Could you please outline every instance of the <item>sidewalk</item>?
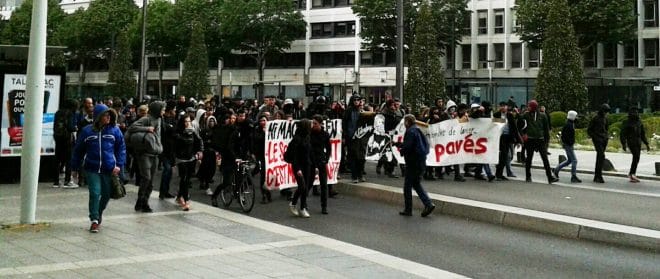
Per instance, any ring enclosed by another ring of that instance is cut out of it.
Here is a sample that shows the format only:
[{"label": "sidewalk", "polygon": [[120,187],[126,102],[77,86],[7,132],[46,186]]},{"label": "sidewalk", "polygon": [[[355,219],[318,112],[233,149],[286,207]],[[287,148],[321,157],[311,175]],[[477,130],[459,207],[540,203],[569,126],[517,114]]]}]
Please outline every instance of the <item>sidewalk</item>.
[{"label": "sidewalk", "polygon": [[[190,212],[181,212],[171,201],[159,201],[154,194],[150,203],[155,212],[150,214],[135,213],[132,208],[136,197],[136,187],[128,185],[128,197],[111,201],[104,215],[101,231],[96,234],[88,233],[87,192],[86,188],[72,189],[55,189],[44,183],[39,187],[37,219],[49,225],[0,228],[0,278],[139,278],[404,278],[464,278],[463,276],[300,230],[260,220],[244,215],[194,203]],[[20,203],[19,185],[0,185],[0,223],[4,226],[18,222]]]},{"label": "sidewalk", "polygon": [[[650,179],[660,181],[660,176],[655,176],[655,162],[660,162],[660,154],[650,154],[644,150],[641,154],[640,161],[637,168],[637,174],[640,179]],[[627,177],[632,159],[631,153],[620,153],[606,152],[606,158],[611,161],[616,171],[605,171],[604,175]],[[578,160],[578,172],[589,174],[593,174],[596,160],[596,151],[575,150],[576,156]],[[548,151],[552,154],[548,156],[551,167],[556,167],[559,163],[559,155],[565,156],[565,151],[562,149],[550,148]],[[533,159],[533,166],[538,167],[543,167],[541,158],[538,153],[535,153]],[[512,163],[515,165],[524,166],[524,164],[516,161],[515,154]],[[570,172],[570,165],[562,170]],[[589,180],[594,177],[590,176]],[[515,151],[521,151],[519,149]]]}]

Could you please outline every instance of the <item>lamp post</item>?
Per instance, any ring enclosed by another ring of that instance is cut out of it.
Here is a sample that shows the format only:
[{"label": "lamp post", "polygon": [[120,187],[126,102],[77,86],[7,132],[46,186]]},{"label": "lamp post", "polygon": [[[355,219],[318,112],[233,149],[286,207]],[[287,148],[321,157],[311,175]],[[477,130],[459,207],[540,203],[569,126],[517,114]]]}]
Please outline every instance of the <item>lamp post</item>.
[{"label": "lamp post", "polygon": [[494,98],[492,90],[492,72],[493,68],[491,63],[495,62],[493,61],[495,60],[487,60],[487,66],[489,75],[488,90],[488,97],[490,100],[488,101],[493,101]]},{"label": "lamp post", "polygon": [[404,100],[404,84],[403,61],[404,49],[403,51],[404,43],[404,19],[403,0],[397,0],[396,6],[397,20],[397,24],[396,59],[396,89],[399,94],[401,102]]},{"label": "lamp post", "polygon": [[143,15],[142,22],[142,27],[141,50],[141,61],[139,81],[139,91],[138,93],[139,97],[139,101],[143,101],[146,90],[146,79],[147,73],[146,66],[147,68],[146,57],[146,28],[147,10],[148,0],[143,0],[142,5],[142,11]]}]

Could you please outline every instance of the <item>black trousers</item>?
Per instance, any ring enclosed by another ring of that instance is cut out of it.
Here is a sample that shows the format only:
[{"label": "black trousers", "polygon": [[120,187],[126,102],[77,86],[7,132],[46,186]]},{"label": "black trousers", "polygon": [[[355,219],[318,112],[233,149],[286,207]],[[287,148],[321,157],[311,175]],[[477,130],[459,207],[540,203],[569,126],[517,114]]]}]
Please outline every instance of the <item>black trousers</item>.
[{"label": "black trousers", "polygon": [[223,160],[220,167],[223,179],[222,183],[218,184],[215,189],[212,196],[213,199],[217,198],[221,190],[226,189],[231,186],[236,170],[236,164],[234,160],[228,160],[229,162]]},{"label": "black trousers", "polygon": [[195,170],[196,162],[195,160],[188,162],[182,162],[177,164],[178,169],[180,178],[179,190],[177,198],[183,197],[185,201],[189,200],[190,179],[194,174]]},{"label": "black trousers", "polygon": [[[328,179],[327,168],[325,164],[317,166],[316,167],[318,170],[319,181],[321,193],[321,207],[323,208],[327,208],[328,194],[329,196],[329,189],[327,181]],[[314,176],[312,173],[311,180],[310,185],[313,185],[313,180]]]},{"label": "black trousers", "polygon": [[70,164],[72,153],[72,143],[70,138],[55,138],[55,156],[57,160],[57,164],[56,169],[54,173],[53,180],[57,184],[59,184],[59,175],[63,168],[65,172],[65,183],[71,181],[71,169]]},{"label": "black trousers", "polygon": [[641,146],[642,145],[629,145],[629,148],[631,153],[633,157],[629,173],[629,175],[635,175],[638,164],[640,160]]},{"label": "black trousers", "polygon": [[300,209],[307,209],[307,197],[309,190],[312,186],[314,177],[309,166],[302,168],[302,176],[295,174],[296,179],[298,186],[293,196],[292,200],[292,204],[295,206],[297,203],[298,199],[300,199]]},{"label": "black trousers", "polygon": [[509,135],[502,135],[500,139],[499,146],[499,152],[498,163],[496,167],[496,171],[495,176],[498,177],[503,177],[503,171],[506,166],[508,160],[509,150],[509,146],[512,144],[511,139]]},{"label": "black trousers", "polygon": [[608,142],[607,138],[604,140],[592,140],[596,151],[596,161],[594,175],[594,179],[602,179],[603,163],[604,165],[605,156],[605,152]]},{"label": "black trousers", "polygon": [[529,139],[525,144],[526,158],[525,167],[526,175],[526,179],[531,179],[531,168],[533,157],[535,151],[539,152],[540,155],[543,162],[544,168],[549,182],[552,177],[550,166],[547,155],[547,150],[545,146],[545,141],[542,139]]}]

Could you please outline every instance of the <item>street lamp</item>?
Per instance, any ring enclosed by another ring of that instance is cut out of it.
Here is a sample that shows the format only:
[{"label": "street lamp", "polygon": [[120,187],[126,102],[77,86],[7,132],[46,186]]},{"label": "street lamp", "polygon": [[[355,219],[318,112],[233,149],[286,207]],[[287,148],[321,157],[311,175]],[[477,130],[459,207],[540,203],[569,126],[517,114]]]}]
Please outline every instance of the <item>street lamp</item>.
[{"label": "street lamp", "polygon": [[142,10],[143,14],[142,23],[142,31],[141,54],[141,61],[139,83],[139,101],[143,101],[146,89],[146,79],[147,73],[146,69],[147,65],[146,60],[146,26],[147,10],[148,0],[143,0],[143,5]]}]

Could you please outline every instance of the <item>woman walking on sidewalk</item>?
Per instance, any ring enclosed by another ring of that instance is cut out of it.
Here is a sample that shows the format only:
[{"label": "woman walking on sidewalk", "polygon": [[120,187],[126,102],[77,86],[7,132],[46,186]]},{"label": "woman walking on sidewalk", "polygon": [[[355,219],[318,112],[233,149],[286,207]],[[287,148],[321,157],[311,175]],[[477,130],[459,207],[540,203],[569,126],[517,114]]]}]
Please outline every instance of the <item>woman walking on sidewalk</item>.
[{"label": "woman walking on sidewalk", "polygon": [[175,154],[175,161],[178,168],[180,178],[180,182],[178,194],[176,198],[177,203],[181,206],[182,210],[187,211],[190,209],[189,197],[190,179],[194,174],[196,163],[198,158],[197,154],[201,154],[203,147],[202,140],[195,129],[193,128],[191,118],[187,115],[181,118],[180,118],[177,124],[177,130],[175,142],[177,147]]},{"label": "woman walking on sidewalk", "polygon": [[644,127],[639,116],[637,107],[630,107],[628,118],[624,123],[620,134],[620,138],[623,150],[626,151],[626,147],[629,147],[633,157],[628,177],[631,183],[636,183],[640,181],[636,176],[636,170],[640,159],[641,145],[643,143],[647,146],[647,151],[651,151],[646,137]]},{"label": "woman walking on sidewalk", "polygon": [[[294,216],[301,216],[307,218],[311,217],[310,216],[307,209],[307,200],[308,191],[313,184],[315,174],[312,171],[312,160],[311,155],[312,149],[310,136],[311,132],[311,121],[308,119],[302,119],[296,124],[298,125],[294,136],[289,145],[286,152],[292,151],[293,156],[291,164],[298,186],[289,205],[290,210]],[[296,210],[296,205],[300,198],[300,210]]]},{"label": "woman walking on sidewalk", "polygon": [[563,168],[570,164],[571,164],[571,183],[579,183],[583,182],[577,177],[577,158],[574,151],[575,135],[575,126],[574,122],[578,114],[576,111],[570,110],[567,115],[567,121],[561,132],[561,139],[562,145],[566,153],[567,159],[559,164],[556,168],[553,169],[553,173],[557,179],[562,168]]},{"label": "woman walking on sidewalk", "polygon": [[125,163],[126,151],[123,135],[116,123],[117,115],[115,111],[102,104],[99,104],[94,107],[93,115],[94,119],[93,123],[84,127],[81,132],[75,145],[71,162],[71,166],[73,170],[78,171],[81,165],[84,166],[84,170],[88,185],[89,193],[89,216],[91,223],[90,232],[97,233],[102,220],[102,214],[108,203],[112,192],[112,175],[118,175]]}]

